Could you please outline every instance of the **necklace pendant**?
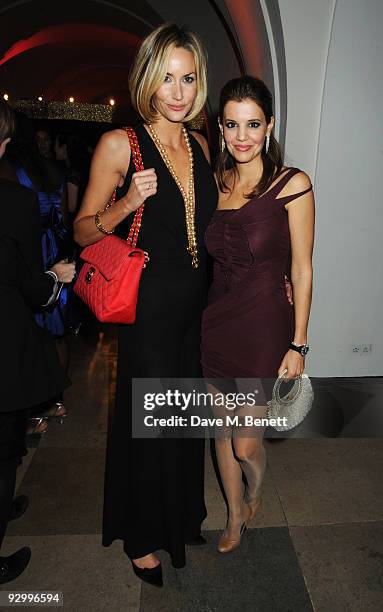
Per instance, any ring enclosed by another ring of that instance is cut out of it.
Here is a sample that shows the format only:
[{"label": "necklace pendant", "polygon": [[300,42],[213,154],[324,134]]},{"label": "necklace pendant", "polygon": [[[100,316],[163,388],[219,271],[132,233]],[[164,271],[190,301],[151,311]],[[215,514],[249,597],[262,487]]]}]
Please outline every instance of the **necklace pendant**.
[{"label": "necklace pendant", "polygon": [[196,248],[192,248],[188,247],[187,249],[188,251],[192,257],[192,266],[194,269],[198,268],[199,264],[198,255],[198,251]]}]

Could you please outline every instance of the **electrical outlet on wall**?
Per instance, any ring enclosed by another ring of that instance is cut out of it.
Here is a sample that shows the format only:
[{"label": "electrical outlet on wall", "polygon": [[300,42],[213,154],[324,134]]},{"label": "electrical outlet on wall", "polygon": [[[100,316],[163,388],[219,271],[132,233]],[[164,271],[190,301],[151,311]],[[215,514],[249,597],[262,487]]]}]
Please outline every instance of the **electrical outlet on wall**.
[{"label": "electrical outlet on wall", "polygon": [[355,344],[353,345],[352,346],[352,352],[355,354],[364,355],[368,355],[372,353],[373,348],[373,344]]},{"label": "electrical outlet on wall", "polygon": [[361,354],[371,354],[373,346],[372,344],[362,344],[361,347]]}]

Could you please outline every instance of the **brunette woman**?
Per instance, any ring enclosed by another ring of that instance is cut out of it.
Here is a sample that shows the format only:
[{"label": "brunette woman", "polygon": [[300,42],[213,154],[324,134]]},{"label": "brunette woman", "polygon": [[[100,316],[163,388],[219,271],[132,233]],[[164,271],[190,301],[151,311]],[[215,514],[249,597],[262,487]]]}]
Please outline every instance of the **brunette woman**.
[{"label": "brunette woman", "polygon": [[[211,379],[209,388],[245,392],[255,392],[257,399],[255,408],[248,403],[237,409],[238,425],[218,434],[216,440],[217,457],[228,506],[228,521],[217,548],[222,553],[231,551],[239,545],[243,530],[259,508],[262,481],[266,464],[263,442],[263,428],[245,427],[245,416],[264,417],[271,384],[277,375],[287,370],[286,377],[292,380],[303,372],[307,350],[307,332],[312,290],[312,256],[314,225],[314,200],[309,176],[298,169],[284,166],[280,149],[273,135],[274,120],[271,94],[263,82],[251,76],[245,76],[228,82],[221,92],[219,118],[223,147],[217,163],[217,180],[219,187],[219,204],[206,233],[206,245],[214,260],[214,279],[209,295],[209,304],[204,313],[202,328],[202,363],[205,376]],[[285,278],[290,263],[295,305],[292,309],[286,295]],[[243,475],[247,483],[244,491]]]},{"label": "brunette woman", "polygon": [[[92,244],[112,232],[126,239],[136,210],[145,202],[138,244],[151,258],[142,274],[135,324],[119,326],[118,368],[115,410],[111,420],[108,439],[105,492],[103,544],[107,546],[120,538],[137,576],[153,584],[162,586],[162,570],[156,551],[162,549],[168,551],[175,568],[185,565],[185,542],[202,543],[201,524],[206,515],[204,500],[204,443],[202,439],[140,439],[131,437],[131,390],[133,377],[195,377],[200,375],[200,320],[206,292],[206,254],[204,248],[204,233],[217,202],[217,189],[209,164],[208,144],[199,134],[188,131],[184,124],[198,115],[205,104],[207,91],[206,56],[200,41],[194,33],[166,23],[153,31],[143,42],[138,52],[130,80],[131,98],[143,121],[135,128],[146,170],[135,172],[129,141],[124,130],[117,129],[104,135],[96,148],[91,167],[90,179],[80,211],[75,223],[75,238],[82,245]],[[105,212],[105,207],[117,185],[117,202]]]}]

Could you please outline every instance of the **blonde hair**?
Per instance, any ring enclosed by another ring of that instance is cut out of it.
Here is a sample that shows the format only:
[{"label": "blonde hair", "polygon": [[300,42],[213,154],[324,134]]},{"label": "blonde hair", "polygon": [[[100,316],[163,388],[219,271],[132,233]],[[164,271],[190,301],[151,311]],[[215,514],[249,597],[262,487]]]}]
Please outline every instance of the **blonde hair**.
[{"label": "blonde hair", "polygon": [[158,112],[154,105],[153,99],[156,92],[163,83],[165,78],[170,54],[174,48],[182,48],[192,53],[196,68],[197,94],[193,106],[183,121],[190,121],[199,115],[205,104],[207,97],[207,56],[205,48],[199,38],[194,32],[180,27],[174,23],[168,22],[158,27],[144,39],[138,51],[129,80],[130,93],[132,104],[146,123],[154,122],[158,116]]}]

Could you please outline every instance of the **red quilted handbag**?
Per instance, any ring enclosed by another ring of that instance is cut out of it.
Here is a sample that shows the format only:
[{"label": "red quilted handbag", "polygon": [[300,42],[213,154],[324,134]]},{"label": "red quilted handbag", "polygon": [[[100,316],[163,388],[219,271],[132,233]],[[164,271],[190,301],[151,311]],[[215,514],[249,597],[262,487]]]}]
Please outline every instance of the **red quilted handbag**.
[{"label": "red quilted handbag", "polygon": [[[144,206],[144,202],[136,211],[127,240],[111,235],[85,248],[80,255],[84,263],[74,286],[74,291],[88,306],[96,316],[99,321],[113,323],[134,323],[136,315],[136,307],[140,280],[144,264],[144,251],[136,247]],[[137,138],[133,128],[125,128],[130,141],[131,153],[137,173],[144,169]],[[116,195],[116,190],[112,196],[107,208],[115,203]]]}]

